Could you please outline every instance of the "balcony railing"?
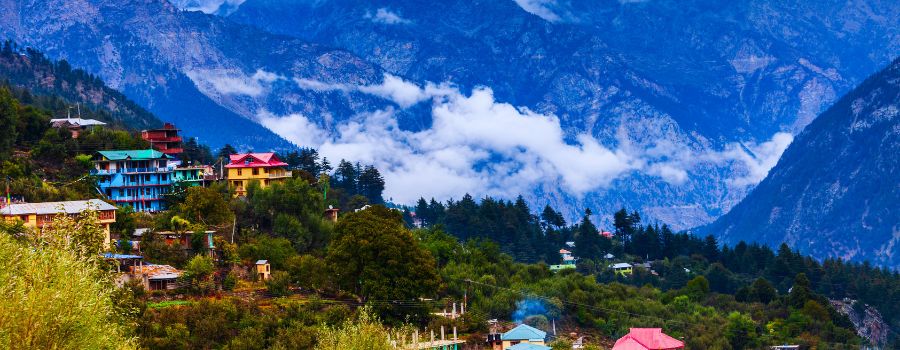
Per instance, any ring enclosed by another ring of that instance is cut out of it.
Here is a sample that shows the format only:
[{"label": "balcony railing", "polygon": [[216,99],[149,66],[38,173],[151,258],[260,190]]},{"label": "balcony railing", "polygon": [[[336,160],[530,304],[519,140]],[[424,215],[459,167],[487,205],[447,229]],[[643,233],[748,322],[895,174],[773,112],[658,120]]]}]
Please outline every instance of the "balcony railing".
[{"label": "balcony railing", "polygon": [[152,135],[144,139],[152,143],[165,142],[179,142],[183,141],[182,137],[178,136],[172,137],[153,137]]},{"label": "balcony railing", "polygon": [[101,175],[124,174],[147,173],[170,173],[174,170],[170,168],[160,167],[152,167],[150,168],[128,168],[106,169],[97,169],[91,170],[91,175]]}]

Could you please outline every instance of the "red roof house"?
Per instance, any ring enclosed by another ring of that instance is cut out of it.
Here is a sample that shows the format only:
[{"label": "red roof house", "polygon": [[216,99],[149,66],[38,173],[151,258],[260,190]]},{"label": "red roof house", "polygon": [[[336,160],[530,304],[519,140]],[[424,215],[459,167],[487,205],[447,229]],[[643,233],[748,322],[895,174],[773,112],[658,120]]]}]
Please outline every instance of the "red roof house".
[{"label": "red roof house", "polygon": [[266,153],[254,153],[234,154],[230,155],[230,162],[224,167],[229,168],[242,168],[265,167],[281,167],[289,165],[282,161],[272,152],[268,152]]},{"label": "red roof house", "polygon": [[612,350],[669,350],[684,349],[684,343],[663,333],[660,328],[631,328],[629,333],[617,340]]}]

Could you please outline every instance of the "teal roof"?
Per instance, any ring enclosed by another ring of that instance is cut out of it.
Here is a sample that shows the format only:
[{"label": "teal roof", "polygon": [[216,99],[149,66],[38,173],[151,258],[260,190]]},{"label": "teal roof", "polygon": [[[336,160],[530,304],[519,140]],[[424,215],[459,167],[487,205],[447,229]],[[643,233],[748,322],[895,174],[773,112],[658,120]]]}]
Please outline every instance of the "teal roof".
[{"label": "teal roof", "polygon": [[514,345],[507,348],[507,350],[551,350],[552,348],[547,346],[527,343],[521,343]]},{"label": "teal roof", "polygon": [[151,149],[144,150],[123,150],[101,151],[97,152],[109,160],[124,160],[128,159],[133,160],[147,160],[165,158],[170,158],[170,156],[158,151]]},{"label": "teal roof", "polygon": [[501,335],[501,340],[539,340],[543,341],[546,336],[546,332],[540,330],[530,326],[522,324],[505,333]]}]

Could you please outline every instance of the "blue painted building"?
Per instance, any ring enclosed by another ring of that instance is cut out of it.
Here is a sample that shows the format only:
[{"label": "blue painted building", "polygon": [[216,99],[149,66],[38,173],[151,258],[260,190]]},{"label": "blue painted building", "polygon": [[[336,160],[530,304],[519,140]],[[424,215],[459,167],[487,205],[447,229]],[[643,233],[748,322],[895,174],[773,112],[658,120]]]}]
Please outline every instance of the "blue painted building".
[{"label": "blue painted building", "polygon": [[155,150],[131,150],[99,151],[94,158],[95,169],[90,173],[98,177],[98,185],[102,193],[108,198],[120,206],[131,205],[135,211],[153,212],[165,209],[164,195],[170,192],[172,187],[174,167],[169,164],[170,156]]}]

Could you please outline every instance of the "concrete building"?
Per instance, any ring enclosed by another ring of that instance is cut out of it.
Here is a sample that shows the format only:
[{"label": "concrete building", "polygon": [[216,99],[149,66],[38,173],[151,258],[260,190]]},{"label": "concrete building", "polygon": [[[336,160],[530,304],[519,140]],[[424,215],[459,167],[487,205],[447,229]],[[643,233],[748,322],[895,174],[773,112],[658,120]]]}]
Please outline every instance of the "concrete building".
[{"label": "concrete building", "polygon": [[178,166],[173,169],[173,184],[180,184],[186,187],[205,186],[215,180],[214,170],[210,166],[204,165],[193,165],[191,166]]},{"label": "concrete building", "polygon": [[287,169],[288,164],[280,160],[275,154],[271,153],[253,153],[237,154],[231,155],[229,164],[224,167],[228,169],[227,177],[229,185],[234,188],[236,196],[244,196],[250,182],[257,181],[261,188],[266,188],[272,183],[285,180],[293,175]]},{"label": "concrete building", "polygon": [[155,150],[132,150],[98,151],[94,159],[95,169],[90,173],[98,177],[98,185],[103,194],[120,206],[130,205],[135,211],[154,212],[166,209],[165,205],[164,196],[171,191],[173,167],[169,165],[170,156]]},{"label": "concrete building", "polygon": [[173,156],[177,156],[183,152],[182,139],[178,134],[180,130],[170,123],[165,123],[163,127],[159,129],[142,130],[141,135],[142,139],[150,142],[152,148],[168,155]]}]

